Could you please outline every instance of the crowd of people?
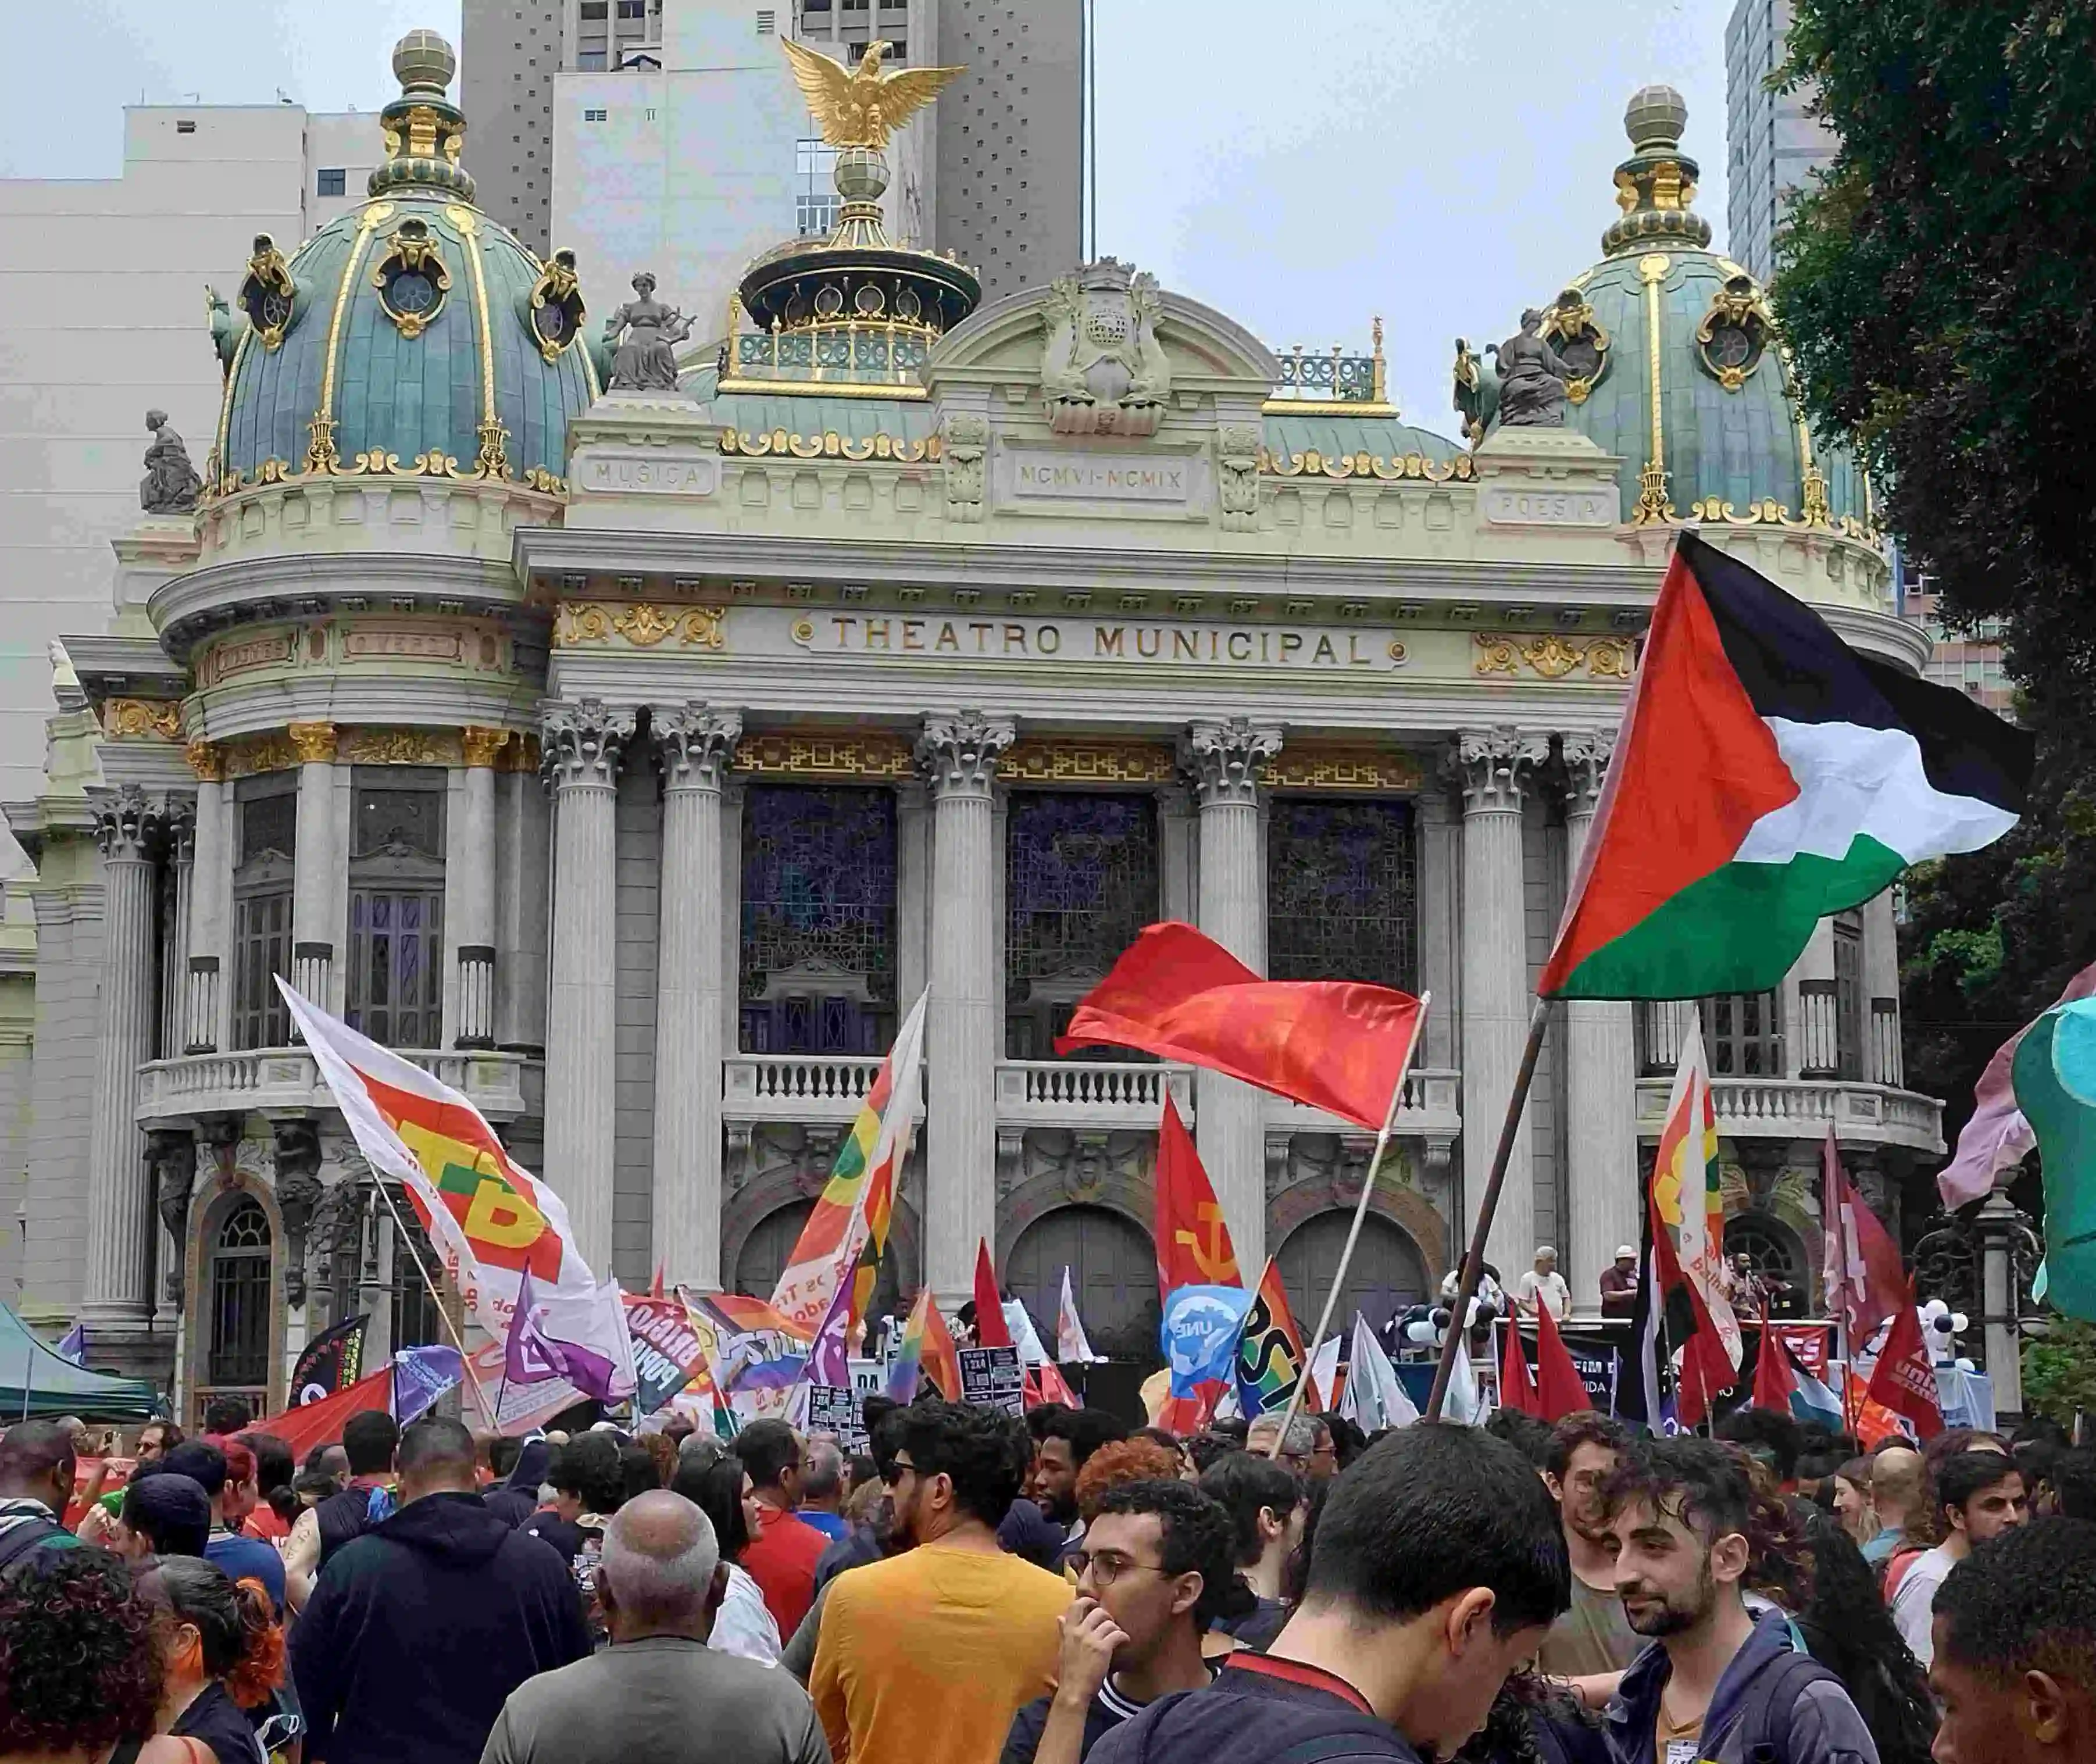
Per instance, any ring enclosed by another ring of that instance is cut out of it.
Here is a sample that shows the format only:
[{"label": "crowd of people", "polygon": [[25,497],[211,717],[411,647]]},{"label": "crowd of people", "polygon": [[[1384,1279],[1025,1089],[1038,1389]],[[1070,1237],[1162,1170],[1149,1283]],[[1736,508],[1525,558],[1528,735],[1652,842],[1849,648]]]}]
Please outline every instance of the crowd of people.
[{"label": "crowd of people", "polygon": [[78,1476],[79,1424],[28,1421],[0,1434],[0,1764],[1303,1764],[1383,1758],[1423,1764],[2096,1764],[2096,1460],[2041,1430],[2015,1441],[1962,1430],[1873,1452],[1760,1410],[1736,1412],[1710,1438],[1637,1438],[1598,1413],[1544,1423],[1504,1411],[1482,1429],[1420,1423],[1369,1440],[1336,1413],[1216,1422],[1189,1439],[1052,1403],[1019,1417],[928,1396],[905,1407],[869,1397],[863,1450],[765,1419],[729,1438],[609,1425],[522,1440],[474,1435],[454,1419],[360,1415],[303,1465],[237,1408],[214,1411],[199,1438],[152,1423],[120,1491]]}]

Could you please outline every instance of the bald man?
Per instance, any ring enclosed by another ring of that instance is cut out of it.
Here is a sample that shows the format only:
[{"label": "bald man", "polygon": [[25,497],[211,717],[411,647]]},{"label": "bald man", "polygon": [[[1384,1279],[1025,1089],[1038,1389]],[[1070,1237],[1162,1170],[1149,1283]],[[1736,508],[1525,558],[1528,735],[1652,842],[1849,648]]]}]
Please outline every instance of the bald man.
[{"label": "bald man", "polygon": [[675,1764],[829,1764],[829,1750],[812,1703],[793,1676],[767,1665],[709,1649],[705,1643],[727,1579],[713,1528],[703,1511],[681,1495],[660,1490],[642,1493],[622,1506],[606,1526],[596,1584],[612,1640],[610,1650],[535,1678],[511,1694],[491,1736],[481,1764],[623,1764],[633,1756],[634,1736],[644,1735],[649,1759]]},{"label": "bald man", "polygon": [[1918,1521],[1925,1509],[1924,1461],[1920,1453],[1906,1447],[1889,1446],[1880,1450],[1872,1459],[1871,1483],[1872,1503],[1881,1527],[1877,1535],[1862,1548],[1866,1561],[1880,1567],[1897,1552],[1908,1548],[1908,1528]]}]

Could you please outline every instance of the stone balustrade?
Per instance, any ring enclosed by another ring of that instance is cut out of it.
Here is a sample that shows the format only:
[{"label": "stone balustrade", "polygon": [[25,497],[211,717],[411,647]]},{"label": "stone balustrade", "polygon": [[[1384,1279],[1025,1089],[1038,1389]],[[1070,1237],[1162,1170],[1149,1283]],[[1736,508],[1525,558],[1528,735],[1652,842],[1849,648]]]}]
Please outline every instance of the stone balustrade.
[{"label": "stone balustrade", "polygon": [[[333,1102],[310,1054],[301,1047],[283,1047],[186,1056],[146,1063],[140,1068],[136,1121],[142,1128],[189,1126],[204,1116],[255,1111],[330,1109]],[[508,1052],[400,1050],[400,1056],[465,1094],[491,1122],[543,1115],[543,1062],[534,1057]]]},{"label": "stone balustrade", "polygon": [[[1746,1079],[1718,1076],[1712,1080],[1713,1103],[1719,1133],[1734,1138],[1816,1140],[1823,1137],[1831,1123],[1844,1142],[1862,1145],[1892,1145],[1931,1154],[1942,1153],[1941,1103],[1933,1098],[1887,1085],[1823,1080]],[[1665,1116],[1671,1080],[1647,1077],[1638,1081],[1638,1125],[1642,1137],[1656,1137]]]}]

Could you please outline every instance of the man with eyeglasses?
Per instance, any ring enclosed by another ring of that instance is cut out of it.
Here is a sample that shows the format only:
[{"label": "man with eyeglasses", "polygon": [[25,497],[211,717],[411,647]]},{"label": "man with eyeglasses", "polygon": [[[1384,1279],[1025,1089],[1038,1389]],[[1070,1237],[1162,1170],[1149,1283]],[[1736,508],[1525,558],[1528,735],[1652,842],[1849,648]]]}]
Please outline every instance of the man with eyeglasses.
[{"label": "man with eyeglasses", "polygon": [[1282,1419],[1279,1413],[1269,1413],[1254,1419],[1249,1426],[1246,1449],[1254,1456],[1273,1457],[1292,1473],[1308,1481],[1325,1482],[1338,1472],[1337,1447],[1330,1425],[1314,1413],[1298,1413],[1289,1423],[1278,1454],[1273,1450],[1274,1440],[1282,1432]]},{"label": "man with eyeglasses", "polygon": [[1202,1640],[1212,1620],[1250,1598],[1234,1572],[1232,1519],[1215,1501],[1184,1482],[1140,1481],[1110,1488],[1102,1495],[1081,1546],[1068,1560],[1079,1570],[1078,1597],[1062,1618],[1061,1659],[1057,1690],[1019,1710],[1006,1741],[1000,1764],[1081,1764],[1098,1740],[1159,1697],[1207,1686],[1213,1670],[1202,1655]]},{"label": "man with eyeglasses", "polygon": [[926,1400],[901,1412],[902,1439],[892,1455],[889,1487],[894,1525],[912,1547],[888,1560],[848,1570],[829,1585],[809,1688],[839,1764],[976,1764],[994,1755],[1019,1708],[1055,1685],[1061,1616],[1071,1602],[1068,1583],[1000,1549],[995,1530],[1015,1498],[1029,1466],[1029,1438],[1017,1419],[986,1408]]}]

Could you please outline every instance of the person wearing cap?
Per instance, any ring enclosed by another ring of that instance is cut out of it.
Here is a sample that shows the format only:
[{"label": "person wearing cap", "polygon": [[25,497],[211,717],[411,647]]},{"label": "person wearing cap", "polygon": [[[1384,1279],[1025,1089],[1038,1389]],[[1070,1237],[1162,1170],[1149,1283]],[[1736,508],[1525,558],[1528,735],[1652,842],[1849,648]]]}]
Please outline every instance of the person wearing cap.
[{"label": "person wearing cap", "polygon": [[1627,1317],[1633,1314],[1639,1286],[1636,1247],[1628,1244],[1618,1246],[1612,1265],[1600,1272],[1598,1283],[1600,1299],[1600,1314],[1605,1317]]},{"label": "person wearing cap", "polygon": [[1553,1319],[1561,1323],[1570,1314],[1572,1303],[1568,1283],[1557,1270],[1557,1253],[1552,1247],[1543,1246],[1535,1250],[1532,1271],[1522,1274],[1516,1290],[1516,1307],[1522,1316],[1535,1317],[1539,1303],[1547,1305]]}]

